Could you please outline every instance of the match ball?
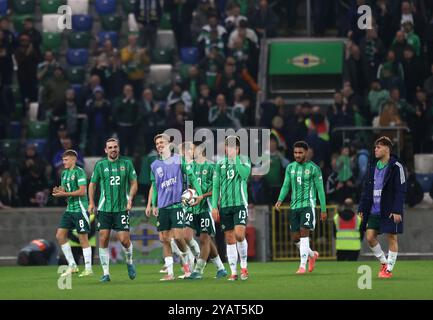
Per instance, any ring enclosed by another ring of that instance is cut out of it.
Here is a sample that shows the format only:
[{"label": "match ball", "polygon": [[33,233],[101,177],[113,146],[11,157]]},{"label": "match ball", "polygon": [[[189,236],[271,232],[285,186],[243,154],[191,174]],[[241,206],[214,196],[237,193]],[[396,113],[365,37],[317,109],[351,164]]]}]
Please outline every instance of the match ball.
[{"label": "match ball", "polygon": [[196,199],[198,195],[196,191],[196,190],[189,188],[182,193],[182,202],[184,206],[191,206],[195,201],[195,197]]}]

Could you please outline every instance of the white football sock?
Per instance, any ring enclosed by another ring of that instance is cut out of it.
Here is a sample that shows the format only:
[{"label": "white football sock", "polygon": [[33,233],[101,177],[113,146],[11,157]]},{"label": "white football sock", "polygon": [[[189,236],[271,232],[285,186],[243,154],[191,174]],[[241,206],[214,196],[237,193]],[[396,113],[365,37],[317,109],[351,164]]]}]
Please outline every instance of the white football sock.
[{"label": "white football sock", "polygon": [[176,241],[173,239],[172,238],[170,242],[171,248],[173,253],[177,255],[179,257],[181,256],[181,252],[178,246],[177,245]]},{"label": "white football sock", "polygon": [[306,264],[308,259],[310,249],[309,246],[309,237],[304,237],[300,238],[300,267],[305,268],[306,268]]},{"label": "white football sock", "polygon": [[122,246],[122,248],[125,254],[125,260],[127,264],[132,264],[133,262],[132,258],[133,254],[133,245],[131,241],[130,244],[129,248],[126,248]]},{"label": "white football sock", "polygon": [[197,273],[203,274],[204,269],[206,265],[206,261],[205,260],[200,258],[201,259],[198,259],[195,267],[194,272],[199,272]]},{"label": "white football sock", "polygon": [[85,269],[90,271],[92,268],[92,248],[90,247],[86,248],[82,248],[84,260],[85,265]]},{"label": "white football sock", "polygon": [[195,257],[189,246],[187,244],[186,249],[188,250],[186,250],[188,261],[189,265],[190,264],[192,270],[194,267]]},{"label": "white football sock", "polygon": [[195,239],[194,238],[187,242],[187,244],[195,258],[196,259],[198,260],[200,255],[200,249],[199,245]]},{"label": "white football sock", "polygon": [[232,245],[227,244],[227,256],[228,260],[232,275],[237,275],[237,266],[238,254],[236,244],[232,244]]},{"label": "white football sock", "polygon": [[104,275],[109,275],[109,249],[107,248],[99,248],[99,254],[101,265],[102,266]]},{"label": "white football sock", "polygon": [[300,250],[300,241],[296,242],[294,242],[295,246]]},{"label": "white football sock", "polygon": [[240,264],[242,269],[247,268],[248,249],[248,244],[246,239],[245,239],[241,242],[237,241],[237,249],[239,253],[240,259]]},{"label": "white football sock", "polygon": [[388,252],[387,267],[387,271],[392,272],[393,269],[395,265],[397,258],[398,252],[394,252],[390,251]]},{"label": "white football sock", "polygon": [[70,244],[68,242],[62,245],[61,246],[62,250],[64,254],[69,266],[72,267],[76,267],[76,263],[73,256]]},{"label": "white football sock", "polygon": [[181,252],[180,250],[180,257],[182,265],[182,266],[186,264],[190,264],[189,263],[188,248],[186,252]]},{"label": "white football sock", "polygon": [[373,247],[370,247],[375,257],[378,258],[381,264],[386,264],[387,262],[386,256],[385,255],[381,248],[380,243],[377,243],[377,245]]},{"label": "white football sock", "polygon": [[165,264],[165,265],[167,268],[168,275],[174,276],[172,275],[174,275],[173,268],[173,257],[171,256],[169,256],[164,258]]},{"label": "white football sock", "polygon": [[224,265],[223,264],[219,255],[215,257],[210,259],[210,261],[214,264],[217,269],[217,271],[225,269]]}]

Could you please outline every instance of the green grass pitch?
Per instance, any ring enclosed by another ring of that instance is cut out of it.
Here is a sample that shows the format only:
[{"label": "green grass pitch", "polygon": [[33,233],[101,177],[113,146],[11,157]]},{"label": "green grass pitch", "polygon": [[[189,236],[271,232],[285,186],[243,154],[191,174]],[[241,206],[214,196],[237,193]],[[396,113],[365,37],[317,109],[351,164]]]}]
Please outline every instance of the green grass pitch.
[{"label": "green grass pitch", "polygon": [[[0,299],[165,299],[185,300],[194,299],[232,299],[236,300],[245,299],[386,299],[433,299],[433,261],[397,261],[393,279],[377,279],[379,263],[373,261],[363,262],[345,262],[318,261],[314,273],[304,275],[294,275],[299,263],[295,262],[249,263],[250,278],[246,281],[231,282],[224,279],[214,279],[215,269],[213,265],[207,266],[204,279],[199,281],[178,280],[171,282],[160,282],[159,265],[138,265],[137,270],[137,277],[134,281],[128,278],[125,265],[110,265],[111,283],[98,283],[102,272],[99,265],[94,266],[94,277],[80,278],[75,274],[72,279],[72,290],[60,290],[57,285],[58,277],[56,266],[38,267],[0,267]],[[360,276],[357,272],[360,265],[369,265],[372,269],[372,289],[359,290],[357,284]],[[180,267],[176,264],[175,273],[180,274]]]}]

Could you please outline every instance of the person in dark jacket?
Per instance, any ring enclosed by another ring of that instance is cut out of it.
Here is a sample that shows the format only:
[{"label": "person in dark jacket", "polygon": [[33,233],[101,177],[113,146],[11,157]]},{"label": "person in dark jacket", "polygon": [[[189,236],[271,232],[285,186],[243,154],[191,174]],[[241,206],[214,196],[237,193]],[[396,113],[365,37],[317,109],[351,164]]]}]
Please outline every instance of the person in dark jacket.
[{"label": "person in dark jacket", "polygon": [[162,15],[162,9],[159,0],[140,0],[136,1],[135,14],[136,20],[143,26],[142,35],[143,43],[149,50],[155,47],[158,26]]},{"label": "person in dark jacket", "polygon": [[[383,136],[376,140],[375,145],[375,160],[371,162],[369,172],[364,186],[358,211],[362,219],[361,231],[366,231],[366,238],[369,246],[373,253],[379,260],[382,266],[378,275],[381,278],[391,278],[393,269],[396,262],[398,250],[397,235],[403,233],[403,208],[405,201],[407,183],[403,166],[399,161],[397,157],[391,154],[393,144],[390,138]],[[377,235],[383,233],[388,234],[389,252],[387,259],[381,248],[380,244],[377,239]]]},{"label": "person in dark jacket", "polygon": [[191,25],[193,18],[193,12],[197,6],[198,2],[197,0],[165,0],[164,3],[164,12],[170,12],[170,20],[177,44],[177,48],[187,47],[192,44],[191,29]]}]

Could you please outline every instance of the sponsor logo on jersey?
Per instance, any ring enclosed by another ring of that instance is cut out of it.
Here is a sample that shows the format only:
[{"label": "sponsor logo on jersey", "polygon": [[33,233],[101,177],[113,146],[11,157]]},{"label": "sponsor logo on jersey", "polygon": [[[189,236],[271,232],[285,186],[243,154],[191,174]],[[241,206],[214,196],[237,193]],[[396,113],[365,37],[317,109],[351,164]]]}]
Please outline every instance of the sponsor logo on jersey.
[{"label": "sponsor logo on jersey", "polygon": [[105,168],[104,172],[108,172],[109,170],[109,168]]},{"label": "sponsor logo on jersey", "polygon": [[292,169],[291,174],[295,174],[295,170],[293,170]]},{"label": "sponsor logo on jersey", "polygon": [[177,177],[173,177],[175,178],[171,178],[162,182],[161,184],[161,188],[163,188],[163,189],[172,185],[176,184],[177,180]]},{"label": "sponsor logo on jersey", "polygon": [[164,175],[162,167],[158,167],[156,170],[157,173],[160,178],[162,178]]},{"label": "sponsor logo on jersey", "polygon": [[380,189],[378,190],[374,190],[373,192],[373,196],[376,197],[380,197],[382,192],[382,190]]},{"label": "sponsor logo on jersey", "polygon": [[224,163],[221,167],[221,169],[225,169],[226,167],[226,165]]},{"label": "sponsor logo on jersey", "polygon": [[113,168],[111,171],[113,172],[117,172],[118,171],[117,168]]}]

